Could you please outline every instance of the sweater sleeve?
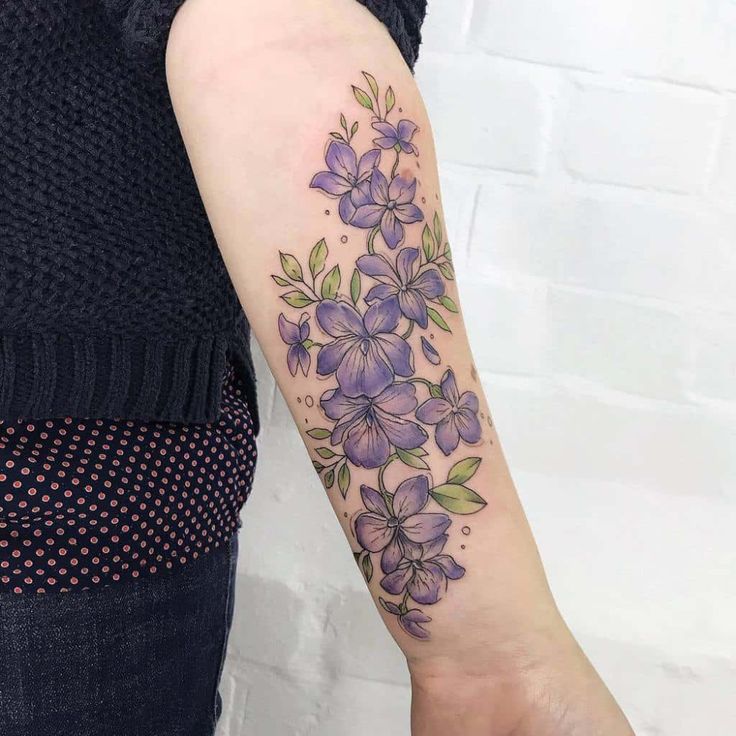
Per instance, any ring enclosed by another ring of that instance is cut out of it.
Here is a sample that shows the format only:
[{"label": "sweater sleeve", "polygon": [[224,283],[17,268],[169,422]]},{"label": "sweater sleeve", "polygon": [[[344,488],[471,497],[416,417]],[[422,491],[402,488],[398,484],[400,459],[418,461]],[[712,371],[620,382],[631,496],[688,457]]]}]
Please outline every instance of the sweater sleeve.
[{"label": "sweater sleeve", "polygon": [[[177,10],[184,4],[185,0],[102,0],[110,20],[120,31],[123,46],[128,56],[137,62],[145,64],[163,63],[164,54],[170,28]],[[357,0],[384,23],[410,68],[415,65],[421,40],[421,27],[426,10],[426,0]]]}]

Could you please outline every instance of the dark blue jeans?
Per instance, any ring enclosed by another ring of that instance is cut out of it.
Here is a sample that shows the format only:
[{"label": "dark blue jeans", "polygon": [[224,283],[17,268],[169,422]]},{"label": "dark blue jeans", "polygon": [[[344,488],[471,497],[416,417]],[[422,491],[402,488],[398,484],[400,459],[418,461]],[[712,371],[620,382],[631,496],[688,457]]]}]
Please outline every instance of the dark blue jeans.
[{"label": "dark blue jeans", "polygon": [[4,736],[212,736],[222,708],[218,690],[233,613],[237,541],[235,534],[231,542],[175,571],[155,573],[147,578],[90,591],[33,595],[1,594],[0,599],[0,733]]}]

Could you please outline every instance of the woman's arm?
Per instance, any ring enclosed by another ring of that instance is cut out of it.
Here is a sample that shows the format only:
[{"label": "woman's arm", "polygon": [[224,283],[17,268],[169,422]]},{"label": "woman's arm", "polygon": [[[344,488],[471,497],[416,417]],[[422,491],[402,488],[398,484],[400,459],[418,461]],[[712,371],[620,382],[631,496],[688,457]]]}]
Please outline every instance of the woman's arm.
[{"label": "woman's arm", "polygon": [[355,0],[188,0],[173,24],[167,58],[170,89],[190,158],[228,270],[385,623],[406,655],[414,683],[415,734],[629,734],[627,724],[562,623],[549,592],[535,546],[511,480],[472,359],[462,319],[442,209],[430,125],[412,77],[383,26]]}]

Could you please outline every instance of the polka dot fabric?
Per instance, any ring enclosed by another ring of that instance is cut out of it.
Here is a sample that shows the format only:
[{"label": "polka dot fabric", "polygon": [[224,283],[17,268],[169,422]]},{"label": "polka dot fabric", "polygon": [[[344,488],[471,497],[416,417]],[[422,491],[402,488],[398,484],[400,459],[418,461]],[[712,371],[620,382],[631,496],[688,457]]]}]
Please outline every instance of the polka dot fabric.
[{"label": "polka dot fabric", "polygon": [[60,419],[0,422],[0,592],[41,593],[87,589],[177,568],[227,542],[240,525],[239,513],[250,492],[256,458],[254,427],[243,387],[232,365],[228,365],[221,402],[222,417],[211,423],[142,422],[120,419]]}]

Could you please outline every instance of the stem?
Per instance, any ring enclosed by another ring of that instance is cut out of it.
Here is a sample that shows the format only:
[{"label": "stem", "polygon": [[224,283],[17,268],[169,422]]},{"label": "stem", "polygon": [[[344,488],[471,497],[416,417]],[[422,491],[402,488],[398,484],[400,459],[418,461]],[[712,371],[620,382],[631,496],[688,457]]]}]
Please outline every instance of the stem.
[{"label": "stem", "polygon": [[395,460],[399,458],[394,452],[379,470],[378,475],[378,480],[379,490],[383,497],[389,510],[392,510],[392,498],[386,488],[383,480],[385,471],[390,464]]},{"label": "stem", "polygon": [[391,180],[395,177],[399,162],[400,157],[400,153],[399,150],[396,150],[396,156],[391,173]]},{"label": "stem", "polygon": [[311,296],[314,300],[319,301],[323,300],[317,295],[315,290],[314,290],[304,281],[299,282],[292,279],[290,279],[291,283],[297,288],[306,290],[311,292]]},{"label": "stem", "polygon": [[429,380],[421,378],[415,377],[407,380],[407,382],[414,383],[420,383],[425,385],[428,390],[431,390],[432,383]]},{"label": "stem", "polygon": [[411,320],[409,326],[405,332],[401,335],[402,339],[406,339],[412,334],[414,326],[414,322],[412,321]]},{"label": "stem", "polygon": [[374,247],[374,239],[380,228],[380,226],[375,226],[370,232],[368,236],[367,243],[367,249],[369,254],[375,254]]}]

